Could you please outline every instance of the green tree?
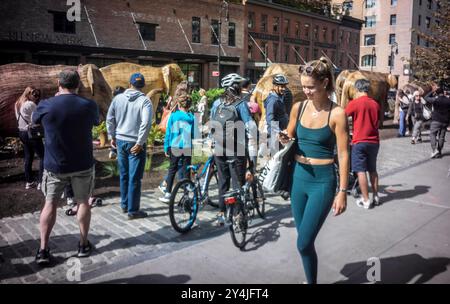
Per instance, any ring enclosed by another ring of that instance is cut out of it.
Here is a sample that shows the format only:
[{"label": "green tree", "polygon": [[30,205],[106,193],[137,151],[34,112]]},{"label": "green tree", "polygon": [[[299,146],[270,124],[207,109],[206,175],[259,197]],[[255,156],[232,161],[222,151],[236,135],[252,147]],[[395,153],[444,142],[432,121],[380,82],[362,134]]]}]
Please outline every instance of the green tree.
[{"label": "green tree", "polygon": [[438,83],[443,82],[450,83],[450,2],[447,0],[438,0],[438,8],[434,13],[434,18],[435,22],[431,28],[431,33],[429,34],[419,31],[415,31],[421,40],[429,43],[429,47],[420,46],[416,46],[413,51],[413,55],[410,62],[414,78],[421,82],[434,82]]}]

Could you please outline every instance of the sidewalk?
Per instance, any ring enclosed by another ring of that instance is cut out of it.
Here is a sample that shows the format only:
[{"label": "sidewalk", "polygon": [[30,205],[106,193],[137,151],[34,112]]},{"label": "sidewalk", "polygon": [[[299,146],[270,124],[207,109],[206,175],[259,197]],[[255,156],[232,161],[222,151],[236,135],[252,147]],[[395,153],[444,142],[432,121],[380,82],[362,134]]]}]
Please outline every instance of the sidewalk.
[{"label": "sidewalk", "polygon": [[[180,235],[173,230],[170,224],[167,205],[157,200],[158,190],[143,191],[142,202],[143,210],[150,214],[150,218],[131,221],[126,221],[126,214],[121,213],[118,197],[104,200],[104,206],[93,209],[90,239],[97,248],[92,256],[81,260],[81,282],[117,281],[183,283],[246,283],[295,283],[302,280],[298,255],[295,248],[295,231],[290,213],[289,203],[278,197],[270,197],[268,201],[267,220],[257,220],[252,223],[253,235],[246,252],[240,252],[233,246],[227,229],[214,227],[215,208],[207,207],[199,213],[199,225],[187,235]],[[447,142],[442,159],[428,161],[431,150],[428,142],[412,146],[407,138],[395,138],[382,141],[379,158],[380,183],[386,195],[381,195],[385,204],[378,208],[368,211],[357,208],[350,197],[348,211],[344,216],[327,220],[316,243],[319,254],[319,282],[331,282],[346,280],[360,282],[366,275],[360,274],[370,256],[382,257],[382,265],[399,265],[406,268],[395,272],[407,274],[411,263],[418,264],[426,275],[430,269],[444,269],[440,275],[434,276],[432,282],[450,282],[449,273],[446,269],[450,256],[450,212],[449,190],[450,180],[446,178],[450,165],[450,137],[447,133]],[[56,258],[55,267],[40,269],[34,262],[34,256],[39,243],[39,213],[0,219],[0,283],[72,283],[66,278],[71,266],[67,259],[75,255],[79,234],[75,218],[65,216],[63,210],[59,208],[57,221],[49,243]],[[269,276],[265,275],[263,269],[272,269]],[[404,284],[407,279],[399,278]],[[425,142],[429,136],[423,136]]]}]

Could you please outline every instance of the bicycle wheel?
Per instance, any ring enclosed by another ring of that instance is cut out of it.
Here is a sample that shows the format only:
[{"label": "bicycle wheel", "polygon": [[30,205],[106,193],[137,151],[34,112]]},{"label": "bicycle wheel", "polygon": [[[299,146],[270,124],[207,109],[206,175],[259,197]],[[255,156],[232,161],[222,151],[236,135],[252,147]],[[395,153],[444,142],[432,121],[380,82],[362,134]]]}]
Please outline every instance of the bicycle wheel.
[{"label": "bicycle wheel", "polygon": [[208,177],[207,185],[206,187],[206,191],[205,191],[208,198],[208,204],[216,208],[220,207],[219,206],[219,188],[217,170],[214,170]]},{"label": "bicycle wheel", "polygon": [[264,219],[265,217],[265,200],[264,192],[262,186],[262,184],[256,179],[254,183],[250,188],[252,192],[252,195],[253,203],[256,208],[257,212],[260,217]]},{"label": "bicycle wheel", "polygon": [[248,225],[247,216],[242,203],[237,203],[231,206],[230,215],[230,222],[231,220],[230,231],[232,240],[235,246],[241,249],[244,247],[245,243]]},{"label": "bicycle wheel", "polygon": [[197,214],[198,210],[198,201],[197,190],[194,183],[187,179],[185,179],[179,182],[178,182],[172,192],[169,204],[169,214],[171,223],[174,229],[180,233],[184,233],[190,230],[196,219]]}]

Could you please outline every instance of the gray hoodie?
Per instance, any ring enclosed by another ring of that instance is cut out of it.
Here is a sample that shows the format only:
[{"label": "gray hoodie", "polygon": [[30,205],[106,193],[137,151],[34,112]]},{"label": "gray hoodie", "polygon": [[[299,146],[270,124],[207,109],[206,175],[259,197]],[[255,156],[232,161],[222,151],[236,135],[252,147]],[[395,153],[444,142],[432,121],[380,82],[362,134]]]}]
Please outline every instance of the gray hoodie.
[{"label": "gray hoodie", "polygon": [[132,89],[128,89],[123,93],[118,95],[113,99],[108,111],[106,122],[108,134],[111,138],[131,142],[136,143],[142,146],[146,143],[148,135],[150,130],[152,117],[152,103],[142,92]]}]

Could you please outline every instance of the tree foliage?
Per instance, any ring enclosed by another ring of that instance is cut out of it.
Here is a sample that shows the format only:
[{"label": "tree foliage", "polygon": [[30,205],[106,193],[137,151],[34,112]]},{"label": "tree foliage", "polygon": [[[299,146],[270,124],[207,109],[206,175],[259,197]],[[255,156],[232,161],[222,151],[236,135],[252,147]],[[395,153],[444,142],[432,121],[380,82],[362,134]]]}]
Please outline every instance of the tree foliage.
[{"label": "tree foliage", "polygon": [[422,41],[428,42],[429,46],[428,47],[420,46],[416,46],[413,51],[413,55],[410,62],[414,78],[421,82],[427,83],[428,82],[445,83],[450,84],[450,2],[447,0],[437,0],[438,4],[440,5],[434,14],[434,18],[432,19],[438,21],[433,23],[430,34],[419,31],[415,31]]}]

